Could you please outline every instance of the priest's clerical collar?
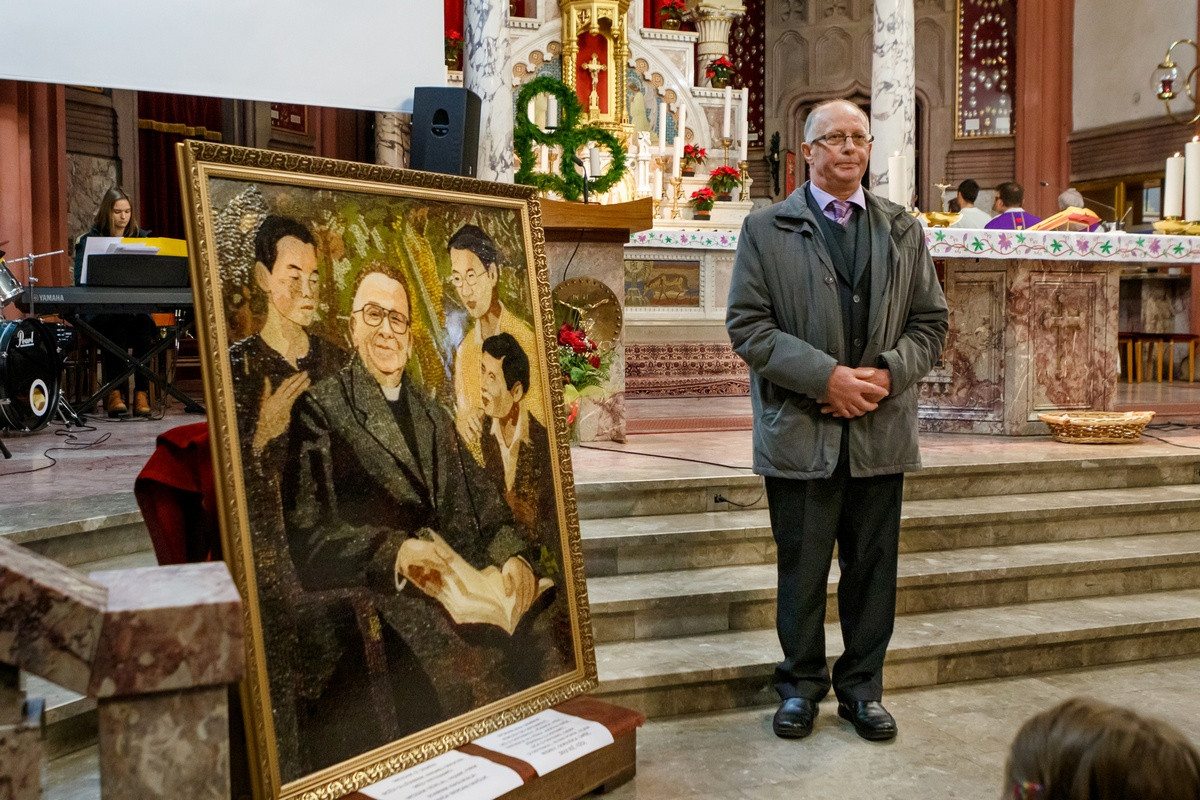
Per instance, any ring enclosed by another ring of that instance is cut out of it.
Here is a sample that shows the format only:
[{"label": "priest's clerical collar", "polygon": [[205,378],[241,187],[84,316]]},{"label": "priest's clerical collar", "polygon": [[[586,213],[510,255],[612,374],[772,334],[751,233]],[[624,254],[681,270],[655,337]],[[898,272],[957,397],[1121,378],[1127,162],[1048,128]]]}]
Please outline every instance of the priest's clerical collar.
[{"label": "priest's clerical collar", "polygon": [[[830,194],[819,187],[815,183],[810,182],[809,186],[813,196],[817,202],[819,207],[823,209],[827,207],[831,201],[840,199]],[[861,209],[866,210],[865,192],[860,184],[854,193],[846,201],[857,206]]]}]

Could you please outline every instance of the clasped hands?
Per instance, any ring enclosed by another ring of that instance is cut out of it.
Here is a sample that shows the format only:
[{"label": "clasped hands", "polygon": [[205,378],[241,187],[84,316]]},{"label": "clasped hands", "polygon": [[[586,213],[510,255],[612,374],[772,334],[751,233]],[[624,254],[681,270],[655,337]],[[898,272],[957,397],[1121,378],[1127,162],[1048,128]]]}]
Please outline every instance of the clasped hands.
[{"label": "clasped hands", "polygon": [[480,623],[496,625],[512,635],[521,618],[539,596],[554,584],[549,579],[536,577],[529,563],[518,557],[511,557],[500,567],[490,566],[477,570],[467,562],[436,533],[424,528],[420,537],[405,540],[398,551],[395,564],[397,576],[411,581],[423,592],[440,603],[456,623]]},{"label": "clasped hands", "polygon": [[834,369],[829,379],[825,394],[817,400],[821,403],[821,412],[840,418],[855,418],[875,410],[879,402],[890,393],[890,370],[881,368],[854,368],[838,365]]}]

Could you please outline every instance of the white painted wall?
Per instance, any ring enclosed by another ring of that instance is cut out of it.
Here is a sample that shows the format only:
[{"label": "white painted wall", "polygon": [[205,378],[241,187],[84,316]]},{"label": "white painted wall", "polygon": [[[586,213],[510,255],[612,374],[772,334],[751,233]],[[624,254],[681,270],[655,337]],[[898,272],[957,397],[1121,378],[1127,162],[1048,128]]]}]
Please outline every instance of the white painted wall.
[{"label": "white painted wall", "polygon": [[[1151,75],[1172,41],[1187,38],[1195,39],[1197,34],[1197,0],[1155,0],[1131,3],[1127,0],[1074,0],[1073,121],[1075,130],[1083,130],[1111,124],[1157,117],[1165,113],[1164,105],[1155,95]],[[1180,65],[1181,79],[1195,65],[1195,49],[1183,44],[1175,52],[1175,61]],[[1173,106],[1177,113],[1184,114],[1186,102],[1177,100]]]}]

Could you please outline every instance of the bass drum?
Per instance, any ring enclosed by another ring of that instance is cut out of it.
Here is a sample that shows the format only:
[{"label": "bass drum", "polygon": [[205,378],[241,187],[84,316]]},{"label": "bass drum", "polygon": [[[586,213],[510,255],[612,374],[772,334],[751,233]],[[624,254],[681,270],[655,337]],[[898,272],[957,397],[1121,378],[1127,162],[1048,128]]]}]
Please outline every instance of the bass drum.
[{"label": "bass drum", "polygon": [[55,340],[45,325],[35,318],[0,321],[0,427],[18,431],[35,431],[46,425],[54,416],[60,399],[59,386],[61,367]]}]

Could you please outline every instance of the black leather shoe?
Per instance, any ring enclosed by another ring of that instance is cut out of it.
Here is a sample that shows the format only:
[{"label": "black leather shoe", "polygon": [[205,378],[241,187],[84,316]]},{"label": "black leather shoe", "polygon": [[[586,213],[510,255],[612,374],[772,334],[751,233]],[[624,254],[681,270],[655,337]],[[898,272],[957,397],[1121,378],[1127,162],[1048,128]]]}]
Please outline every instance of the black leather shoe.
[{"label": "black leather shoe", "polygon": [[851,703],[839,702],[838,709],[839,716],[851,722],[859,736],[870,741],[883,741],[895,738],[897,734],[897,727],[894,717],[877,701],[856,701]]},{"label": "black leather shoe", "polygon": [[812,732],[814,721],[818,713],[818,705],[811,700],[804,698],[789,698],[782,702],[773,719],[773,729],[775,734],[782,738],[795,739],[804,738]]}]

